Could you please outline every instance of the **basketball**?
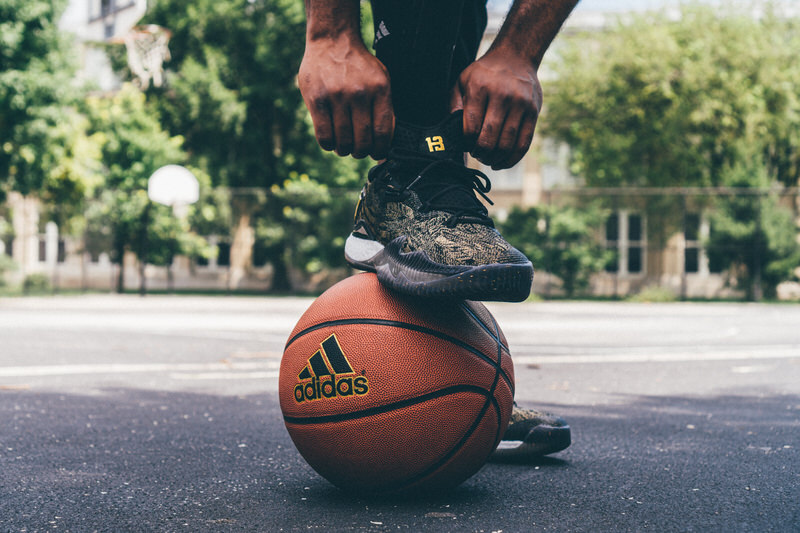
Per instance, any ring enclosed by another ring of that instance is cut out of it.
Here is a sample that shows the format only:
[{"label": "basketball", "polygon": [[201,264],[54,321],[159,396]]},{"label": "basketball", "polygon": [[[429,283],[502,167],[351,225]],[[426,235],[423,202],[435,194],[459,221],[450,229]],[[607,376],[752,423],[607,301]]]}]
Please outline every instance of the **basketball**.
[{"label": "basketball", "polygon": [[312,468],[333,484],[350,491],[402,493],[452,488],[478,472],[497,446],[509,421],[513,401],[514,377],[507,341],[490,312],[481,303],[466,301],[431,301],[399,296],[382,287],[373,273],[362,273],[339,282],[320,296],[301,317],[287,341],[280,368],[279,397],[285,425],[297,449]]}]

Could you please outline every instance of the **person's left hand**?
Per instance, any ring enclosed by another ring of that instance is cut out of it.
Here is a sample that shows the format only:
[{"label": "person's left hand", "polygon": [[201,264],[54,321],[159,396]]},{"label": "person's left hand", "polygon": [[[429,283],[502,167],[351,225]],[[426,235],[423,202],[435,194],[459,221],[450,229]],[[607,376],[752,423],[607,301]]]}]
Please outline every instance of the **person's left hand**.
[{"label": "person's left hand", "polygon": [[487,54],[467,67],[460,75],[457,87],[463,102],[465,139],[469,150],[474,157],[495,170],[510,168],[520,161],[530,147],[535,127],[542,105],[542,92],[536,70],[529,60],[502,50],[490,50]]}]

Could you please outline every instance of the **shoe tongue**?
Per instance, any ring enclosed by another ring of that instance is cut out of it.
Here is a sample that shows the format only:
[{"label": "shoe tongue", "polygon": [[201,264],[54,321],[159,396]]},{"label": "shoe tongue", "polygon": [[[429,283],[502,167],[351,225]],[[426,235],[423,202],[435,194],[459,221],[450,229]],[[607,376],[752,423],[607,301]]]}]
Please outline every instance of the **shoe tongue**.
[{"label": "shoe tongue", "polygon": [[399,148],[443,159],[451,159],[462,164],[464,159],[463,120],[463,112],[459,110],[451,114],[438,124],[431,126],[420,126],[400,121],[396,123],[392,144],[392,148]]}]

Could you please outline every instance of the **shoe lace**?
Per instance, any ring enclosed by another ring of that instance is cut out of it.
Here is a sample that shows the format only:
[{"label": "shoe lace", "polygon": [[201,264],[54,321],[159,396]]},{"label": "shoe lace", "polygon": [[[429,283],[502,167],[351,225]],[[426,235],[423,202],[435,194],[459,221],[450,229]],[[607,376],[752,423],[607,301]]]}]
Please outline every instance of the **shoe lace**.
[{"label": "shoe lace", "polygon": [[400,148],[395,148],[390,151],[387,163],[412,173],[416,170],[416,176],[400,189],[401,194],[413,188],[422,202],[422,209],[441,211],[451,214],[445,222],[450,228],[460,223],[477,223],[493,227],[493,223],[484,204],[479,200],[478,195],[491,205],[494,204],[486,194],[491,191],[491,182],[487,175],[479,170],[467,167],[454,160],[446,158],[439,158]]}]

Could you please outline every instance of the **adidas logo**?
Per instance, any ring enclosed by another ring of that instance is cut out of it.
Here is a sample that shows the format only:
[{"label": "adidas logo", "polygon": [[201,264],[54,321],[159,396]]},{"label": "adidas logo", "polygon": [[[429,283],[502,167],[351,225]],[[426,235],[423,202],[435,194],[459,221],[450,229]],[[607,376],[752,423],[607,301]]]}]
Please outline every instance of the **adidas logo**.
[{"label": "adidas logo", "polygon": [[320,344],[320,348],[309,358],[308,363],[298,375],[298,383],[293,390],[296,403],[339,397],[360,396],[366,395],[369,391],[368,379],[364,376],[357,376],[342,350],[336,335],[332,334]]},{"label": "adidas logo", "polygon": [[380,21],[378,28],[375,34],[375,38],[373,43],[373,47],[379,40],[389,35],[390,33],[387,28],[384,21]]}]

